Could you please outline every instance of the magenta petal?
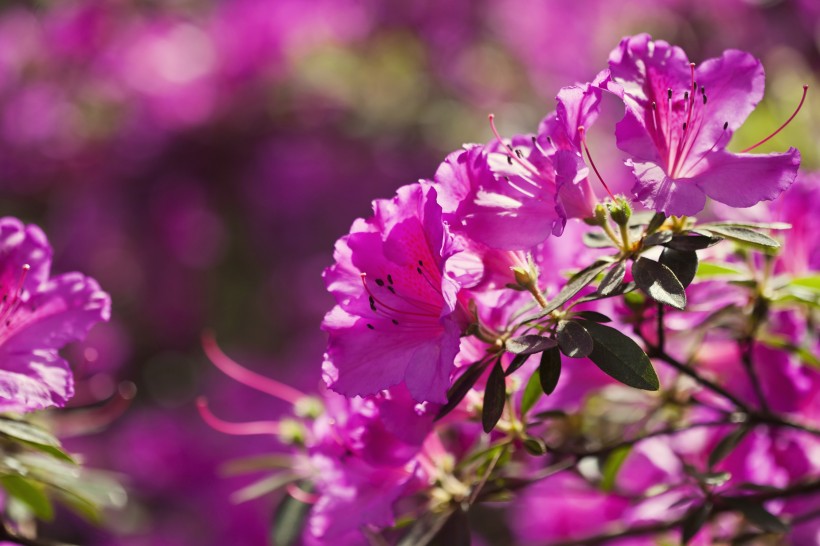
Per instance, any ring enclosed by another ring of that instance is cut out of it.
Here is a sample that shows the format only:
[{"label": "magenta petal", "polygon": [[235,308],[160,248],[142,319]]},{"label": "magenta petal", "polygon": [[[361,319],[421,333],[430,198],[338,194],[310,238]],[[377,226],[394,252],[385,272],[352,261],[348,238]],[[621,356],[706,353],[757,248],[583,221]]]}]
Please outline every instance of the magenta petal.
[{"label": "magenta petal", "polygon": [[776,198],[793,183],[797,175],[801,157],[797,148],[790,148],[787,152],[767,154],[734,154],[723,151],[707,155],[708,169],[690,180],[695,183],[712,199],[734,207],[749,207],[763,200],[772,200]]},{"label": "magenta petal", "polygon": [[705,204],[706,196],[701,188],[690,180],[676,180],[669,178],[664,170],[659,165],[649,162],[640,162],[628,161],[627,165],[631,166],[638,181],[632,189],[638,200],[646,206],[655,210],[662,210],[668,215],[694,215],[701,211]]},{"label": "magenta petal", "polygon": [[[348,313],[338,305],[326,315],[322,327],[330,333],[327,352],[323,366],[323,375],[327,384],[335,391],[346,396],[371,395],[397,384],[403,379],[410,354],[406,349],[407,342],[415,342],[400,332],[396,335],[388,336],[381,333],[375,335],[367,328],[365,320]],[[401,351],[391,346],[395,343],[401,343]]]},{"label": "magenta petal", "polygon": [[14,313],[9,326],[0,335],[0,339],[5,351],[16,352],[29,350],[59,348],[67,343],[83,339],[91,328],[98,322],[108,320],[110,316],[110,299],[107,293],[102,291],[96,281],[77,273],[68,273],[51,279],[39,287],[38,291]]},{"label": "magenta petal", "polygon": [[53,406],[62,407],[74,394],[73,376],[67,363],[52,350],[39,350],[8,354],[5,349],[0,355],[2,366],[0,370],[0,411],[26,412]]},{"label": "magenta petal", "polygon": [[[765,75],[761,62],[749,53],[736,50],[726,50],[720,58],[709,59],[696,67],[695,78],[699,86],[703,88],[708,100],[707,107],[708,116],[703,119],[696,141],[689,153],[693,160],[710,150],[716,142],[721,141],[715,149],[722,149],[727,145],[733,132],[739,128],[748,117],[763,97],[765,85]],[[723,125],[728,124],[725,136]]]}]

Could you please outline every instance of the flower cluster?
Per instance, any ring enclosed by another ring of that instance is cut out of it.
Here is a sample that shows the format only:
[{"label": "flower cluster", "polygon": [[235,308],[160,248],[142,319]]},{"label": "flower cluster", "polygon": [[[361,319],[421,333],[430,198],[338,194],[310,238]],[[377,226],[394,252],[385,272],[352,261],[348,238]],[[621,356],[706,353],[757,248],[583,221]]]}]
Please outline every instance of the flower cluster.
[{"label": "flower cluster", "polygon": [[[357,220],[338,242],[324,281],[337,302],[322,324],[329,337],[322,372],[329,391],[312,398],[240,368],[206,339],[209,356],[229,376],[294,404],[293,419],[232,425],[218,420],[202,400],[199,411],[212,427],[235,434],[275,434],[292,449],[286,471],[237,494],[243,500],[282,486],[290,493],[277,512],[277,544],[300,539],[309,544],[468,543],[471,535],[490,541],[501,532],[523,544],[598,544],[631,536],[636,544],[678,541],[706,544],[781,534],[797,545],[818,540],[820,496],[820,375],[817,370],[818,255],[812,244],[817,178],[798,174],[800,155],[795,148],[769,155],[727,151],[732,136],[763,96],[763,68],[751,54],[732,50],[699,64],[691,63],[680,48],[640,35],[624,39],[610,56],[609,65],[590,82],[563,88],[535,134],[502,137],[489,119],[495,137],[489,144],[471,144],[447,156],[432,178],[400,188],[394,198],[374,201],[372,217]],[[630,195],[613,195],[594,163],[587,140],[607,96],[622,102],[625,115],[615,128],[615,144],[634,177]],[[480,502],[513,500],[494,526],[470,525]]]}]

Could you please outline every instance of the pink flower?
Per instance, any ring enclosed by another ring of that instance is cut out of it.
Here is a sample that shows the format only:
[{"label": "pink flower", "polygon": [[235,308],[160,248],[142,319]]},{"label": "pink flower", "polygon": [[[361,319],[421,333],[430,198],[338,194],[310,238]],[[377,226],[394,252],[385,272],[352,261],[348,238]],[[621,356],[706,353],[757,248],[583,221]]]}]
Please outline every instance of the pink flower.
[{"label": "pink flower", "polygon": [[0,411],[26,412],[52,406],[62,407],[74,394],[73,376],[67,362],[59,356],[58,349],[70,342],[81,340],[95,323],[108,320],[110,313],[110,299],[94,280],[77,273],[69,273],[49,278],[52,251],[43,232],[34,225],[24,226],[17,218],[0,218]]},{"label": "pink flower", "polygon": [[413,398],[419,401],[445,402],[454,360],[459,348],[459,339],[469,320],[465,306],[459,300],[459,291],[464,282],[463,273],[450,260],[463,249],[443,224],[441,207],[436,203],[436,189],[415,184],[400,188],[395,199],[374,201],[375,215],[367,220],[356,220],[349,234],[337,242],[335,256],[336,264],[325,271],[325,280],[329,291],[336,297],[338,305],[326,315],[323,327],[330,335],[323,368],[326,381],[332,389],[347,396],[370,395],[401,383],[405,383]]},{"label": "pink flower", "polygon": [[800,153],[794,147],[783,153],[765,154],[731,153],[726,150],[733,132],[738,129],[762,98],[764,89],[764,73],[761,63],[748,53],[727,49],[720,58],[710,59],[695,67],[680,48],[661,41],[653,41],[648,34],[625,38],[611,54],[609,63],[612,81],[621,87],[619,91],[626,105],[625,115],[616,128],[617,146],[631,156],[627,161],[637,179],[633,192],[645,206],[673,215],[693,215],[702,210],[707,197],[734,207],[749,207],[761,201],[774,199],[794,181],[800,161]]}]

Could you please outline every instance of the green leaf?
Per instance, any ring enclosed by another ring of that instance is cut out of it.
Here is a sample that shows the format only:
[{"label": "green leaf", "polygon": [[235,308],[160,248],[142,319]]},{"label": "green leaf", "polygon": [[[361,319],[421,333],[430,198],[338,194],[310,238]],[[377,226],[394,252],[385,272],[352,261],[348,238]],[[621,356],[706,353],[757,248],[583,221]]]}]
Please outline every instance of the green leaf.
[{"label": "green leaf", "polygon": [[665,222],[666,218],[665,214],[661,212],[656,212],[652,217],[649,222],[645,231],[649,234],[651,234],[658,230],[663,224]]},{"label": "green leaf", "polygon": [[661,245],[667,243],[672,240],[674,234],[670,231],[666,230],[664,231],[656,232],[644,238],[643,243],[643,248],[648,248],[654,246]]},{"label": "green leaf", "polygon": [[712,468],[729,455],[734,448],[738,445],[750,430],[750,428],[743,426],[739,426],[720,440],[713,451],[709,454],[708,462],[709,468]]},{"label": "green leaf", "polygon": [[769,533],[783,534],[789,531],[789,527],[777,517],[766,510],[761,503],[756,503],[736,498],[725,499],[728,504],[742,513],[748,521],[763,531]]},{"label": "green leaf", "polygon": [[593,311],[580,311],[575,313],[571,316],[600,323],[607,323],[613,321],[609,317],[601,313]]},{"label": "green leaf", "polygon": [[510,375],[519,369],[524,365],[531,355],[529,354],[517,354],[513,359],[505,372],[506,377]]},{"label": "green leaf", "polygon": [[585,358],[590,354],[593,348],[593,341],[590,335],[587,331],[579,322],[574,321],[560,320],[557,326],[557,339],[561,352],[567,356],[573,358]]},{"label": "green leaf", "polygon": [[26,422],[4,418],[0,418],[0,434],[30,443],[58,448],[61,447],[59,440],[49,432],[41,428]]},{"label": "green leaf", "polygon": [[816,292],[820,292],[820,275],[810,275],[812,276],[801,277],[792,279],[789,283],[791,285],[809,289]]},{"label": "green leaf", "polygon": [[542,310],[542,317],[559,308],[590,283],[602,272],[609,267],[611,262],[598,260],[591,265],[583,269],[571,277],[559,293],[548,303],[547,307]]},{"label": "green leaf", "polygon": [[482,424],[484,432],[488,433],[492,431],[499,419],[501,418],[506,400],[506,386],[504,372],[499,359],[497,360],[491,371],[486,384],[483,403],[482,418]]},{"label": "green leaf", "polygon": [[302,534],[306,519],[312,505],[297,500],[290,495],[286,495],[277,507],[274,516],[271,532],[271,539],[273,546],[294,546],[301,543]]},{"label": "green leaf", "polygon": [[617,474],[631,451],[631,446],[623,446],[612,451],[607,458],[603,466],[601,487],[604,491],[609,492],[613,490],[617,476]]},{"label": "green leaf", "polygon": [[612,294],[622,285],[626,270],[626,265],[624,261],[619,261],[605,274],[597,289],[598,293],[604,296],[607,296]]},{"label": "green leaf", "polygon": [[614,245],[613,241],[603,233],[599,232],[585,232],[582,237],[583,243],[590,248],[602,248],[613,247]]},{"label": "green leaf", "polygon": [[686,516],[682,524],[682,543],[684,546],[690,542],[697,534],[707,521],[712,511],[713,507],[711,502],[707,501],[701,505],[691,510]]},{"label": "green leaf", "polygon": [[729,227],[737,227],[755,229],[786,230],[791,229],[792,225],[788,223],[780,222],[765,223],[751,222],[713,222],[700,225],[706,227],[710,226]]},{"label": "green leaf", "polygon": [[714,235],[726,238],[743,244],[747,244],[756,247],[775,249],[780,248],[780,243],[769,236],[749,228],[723,225],[705,224],[698,227],[697,232],[706,232],[705,235]]},{"label": "green leaf", "polygon": [[659,263],[669,268],[675,275],[678,280],[684,288],[690,285],[694,279],[698,268],[698,259],[696,251],[683,251],[670,248],[665,248],[659,258]]},{"label": "green leaf", "polygon": [[557,386],[561,371],[561,358],[560,351],[556,347],[546,351],[542,354],[539,369],[539,379],[541,388],[544,393],[548,395],[552,394]]},{"label": "green leaf", "polygon": [[686,297],[684,287],[672,271],[664,265],[649,259],[640,257],[633,263],[632,270],[633,278],[640,289],[654,300],[678,309],[683,310],[686,304]]},{"label": "green leaf", "polygon": [[52,505],[45,493],[44,488],[41,484],[32,481],[21,476],[13,475],[0,476],[0,484],[8,494],[27,506],[38,519],[46,521],[51,521],[54,515]]},{"label": "green leaf", "polygon": [[20,443],[58,459],[73,464],[78,464],[76,460],[69,454],[59,447],[29,442],[20,440]]},{"label": "green leaf", "polygon": [[583,321],[583,325],[593,338],[593,349],[589,357],[600,369],[615,379],[629,386],[640,389],[653,391],[659,389],[659,381],[649,358],[635,341],[613,328],[589,321]]},{"label": "green leaf", "polygon": [[520,337],[509,339],[505,342],[505,347],[508,352],[519,355],[530,355],[535,354],[556,346],[557,342],[554,340],[546,337],[533,334],[529,334]]},{"label": "green leaf", "polygon": [[441,408],[436,416],[436,420],[440,419],[446,415],[456,407],[463,399],[484,372],[491,361],[488,360],[475,363],[471,366],[460,376],[455,381],[448,391],[447,396],[448,400],[446,404]]},{"label": "green leaf", "polygon": [[744,275],[742,271],[730,266],[729,264],[720,264],[709,262],[700,262],[697,269],[696,277],[706,279],[715,277],[732,276]]},{"label": "green leaf", "polygon": [[543,392],[540,381],[540,375],[537,369],[531,376],[524,390],[521,401],[520,413],[523,419],[542,396]]},{"label": "green leaf", "polygon": [[694,251],[704,249],[712,246],[723,240],[720,238],[707,235],[689,234],[680,234],[673,237],[665,246],[678,250],[685,251]]},{"label": "green leaf", "polygon": [[637,286],[634,282],[622,283],[616,290],[614,290],[611,294],[603,295],[597,292],[598,291],[578,299],[572,304],[574,305],[615,297],[632,293],[636,290]]}]

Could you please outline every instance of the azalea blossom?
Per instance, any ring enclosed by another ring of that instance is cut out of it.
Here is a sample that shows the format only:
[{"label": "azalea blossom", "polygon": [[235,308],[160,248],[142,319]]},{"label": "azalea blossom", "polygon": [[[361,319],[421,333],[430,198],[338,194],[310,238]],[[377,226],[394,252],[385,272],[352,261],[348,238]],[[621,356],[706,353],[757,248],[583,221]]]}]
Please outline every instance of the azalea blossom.
[{"label": "azalea blossom", "polygon": [[599,112],[602,90],[609,78],[604,71],[591,83],[563,88],[557,97],[557,110],[543,118],[536,135],[517,135],[505,140],[497,133],[491,117],[491,124],[497,138],[487,146],[467,145],[464,150],[451,153],[438,169],[434,179],[444,198],[443,206],[447,212],[453,211],[453,229],[492,248],[507,250],[528,250],[552,235],[558,236],[562,234],[568,218],[583,218],[592,216],[596,200],[588,179],[589,170],[584,163],[581,151],[584,127],[593,124]]},{"label": "azalea blossom", "polygon": [[698,65],[691,63],[682,49],[659,40],[654,42],[648,34],[625,38],[611,54],[609,63],[612,80],[621,89],[614,88],[626,105],[625,115],[616,128],[617,146],[630,156],[627,162],[637,179],[633,192],[645,206],[670,215],[694,215],[703,209],[707,197],[734,207],[749,207],[761,201],[774,199],[794,182],[800,162],[800,152],[794,147],[783,153],[762,154],[732,153],[726,150],[732,136],[762,99],[764,90],[764,72],[760,61],[749,54],[738,50],[726,50],[721,57],[710,59]]},{"label": "azalea blossom", "polygon": [[34,225],[25,226],[18,219],[8,217],[0,219],[0,411],[26,412],[53,406],[62,407],[74,394],[73,376],[69,364],[57,353],[65,344],[83,339],[95,323],[108,320],[110,313],[110,298],[98,285],[96,281],[79,273],[69,273],[50,277],[52,250],[43,232]]},{"label": "azalea blossom", "polygon": [[458,299],[461,286],[471,281],[463,270],[455,268],[451,260],[463,250],[457,240],[442,223],[442,211],[436,200],[436,189],[416,184],[400,188],[395,199],[374,201],[375,215],[367,220],[356,220],[349,234],[337,242],[335,256],[336,264],[324,272],[328,290],[336,297],[338,305],[326,315],[323,327],[330,335],[323,368],[326,381],[334,391],[347,395],[370,395],[403,382],[417,401],[445,402],[454,360],[459,348],[459,338],[470,321],[466,303]]}]

